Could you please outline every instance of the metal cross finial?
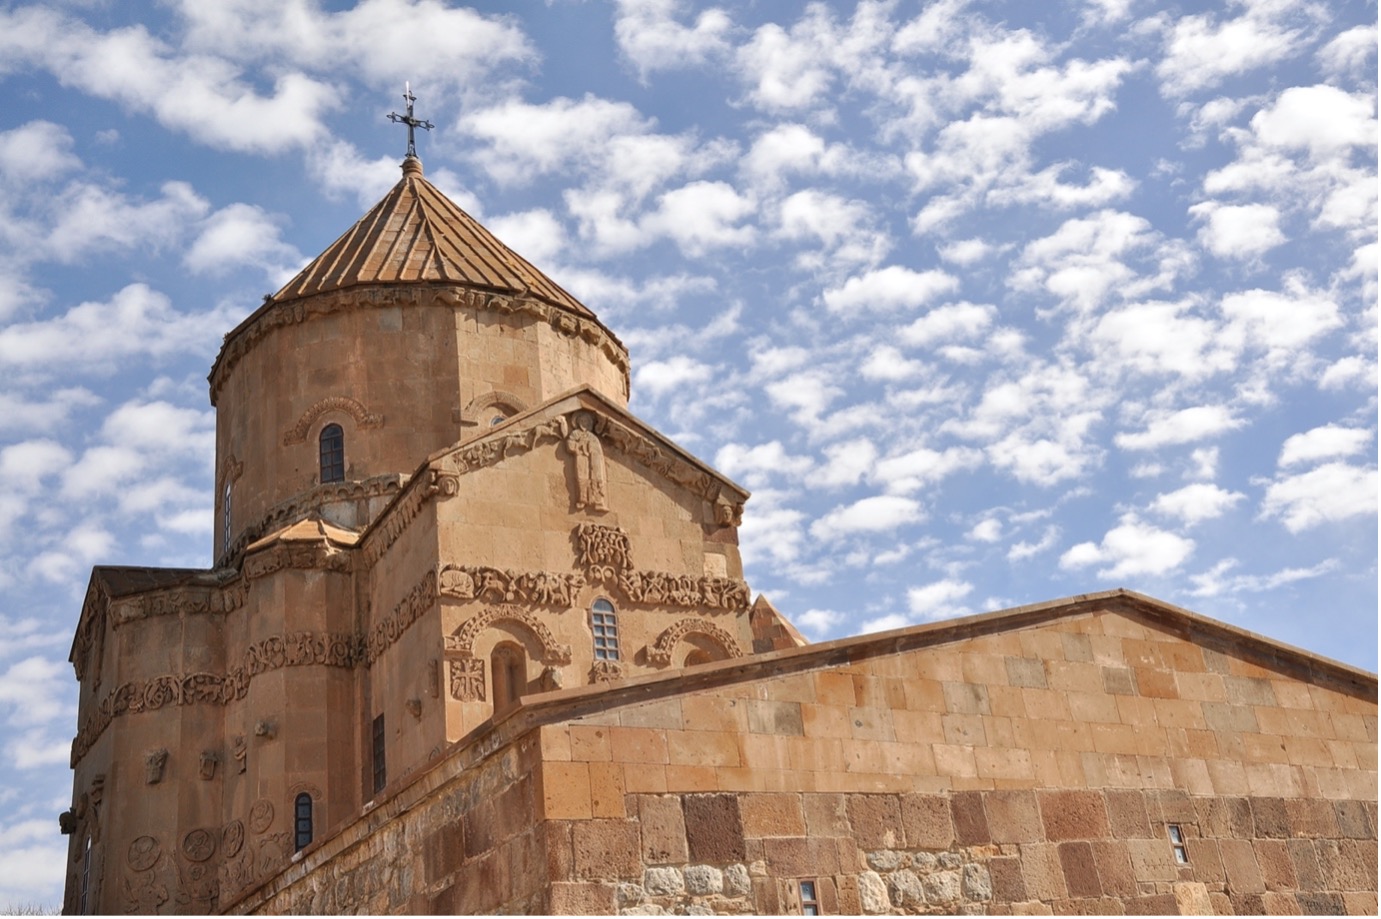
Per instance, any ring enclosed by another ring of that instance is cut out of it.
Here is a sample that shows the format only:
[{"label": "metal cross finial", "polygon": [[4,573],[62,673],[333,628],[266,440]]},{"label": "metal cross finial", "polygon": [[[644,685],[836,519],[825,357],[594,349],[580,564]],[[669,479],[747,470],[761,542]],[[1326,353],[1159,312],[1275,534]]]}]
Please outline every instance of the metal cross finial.
[{"label": "metal cross finial", "polygon": [[405,82],[405,92],[403,96],[407,104],[406,115],[399,115],[395,112],[391,112],[388,117],[391,122],[406,124],[408,131],[407,157],[416,158],[415,135],[415,129],[420,128],[430,131],[435,127],[431,122],[415,118],[413,111],[415,97],[410,90],[410,83]]}]

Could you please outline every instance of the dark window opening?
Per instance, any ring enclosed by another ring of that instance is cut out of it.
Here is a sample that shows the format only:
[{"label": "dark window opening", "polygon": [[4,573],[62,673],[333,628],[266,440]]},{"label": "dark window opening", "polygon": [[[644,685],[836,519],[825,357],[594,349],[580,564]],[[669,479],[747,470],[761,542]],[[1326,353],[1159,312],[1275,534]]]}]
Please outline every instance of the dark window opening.
[{"label": "dark window opening", "polygon": [[311,796],[305,792],[297,795],[294,804],[294,814],[295,850],[301,850],[311,843],[313,838],[313,801]]},{"label": "dark window opening", "polygon": [[223,542],[222,551],[228,551],[230,547],[231,531],[231,507],[232,485],[228,480],[224,483],[222,504],[223,522]]},{"label": "dark window opening", "polygon": [[1189,860],[1185,838],[1181,826],[1170,823],[1167,827],[1175,862],[1182,865],[1188,864]]},{"label": "dark window opening", "polygon": [[319,440],[320,452],[320,483],[345,481],[344,434],[340,425],[332,423],[322,429]]},{"label": "dark window opening", "polygon": [[387,782],[385,755],[385,730],[384,715],[380,714],[373,720],[372,729],[372,740],[373,790],[376,794],[383,790]]},{"label": "dark window opening", "polygon": [[496,646],[491,656],[491,672],[494,706],[496,712],[501,711],[517,703],[526,685],[526,668],[525,657],[521,648],[508,642]]},{"label": "dark window opening", "polygon": [[799,884],[802,906],[802,914],[808,916],[821,915],[820,906],[816,888],[816,882],[812,880],[802,880]]},{"label": "dark window opening", "polygon": [[591,623],[594,639],[594,655],[597,660],[609,660],[616,661],[620,659],[616,614],[612,602],[601,598],[596,600],[592,606],[592,616]]}]

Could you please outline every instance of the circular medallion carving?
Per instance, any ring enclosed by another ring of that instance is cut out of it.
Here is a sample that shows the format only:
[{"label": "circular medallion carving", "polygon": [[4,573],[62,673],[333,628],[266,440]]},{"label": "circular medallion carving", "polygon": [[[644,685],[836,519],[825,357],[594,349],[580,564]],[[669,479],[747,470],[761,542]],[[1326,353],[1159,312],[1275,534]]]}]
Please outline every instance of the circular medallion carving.
[{"label": "circular medallion carving", "polygon": [[129,866],[136,871],[143,871],[153,867],[161,854],[160,845],[154,837],[145,835],[134,839],[129,846],[127,858]]},{"label": "circular medallion carving", "polygon": [[249,816],[249,826],[254,833],[259,834],[267,830],[272,823],[274,815],[274,807],[269,799],[260,799],[252,806]]},{"label": "circular medallion carving", "polygon": [[227,858],[232,858],[238,854],[243,844],[245,831],[243,822],[237,819],[223,827],[221,845],[223,853]]},{"label": "circular medallion carving", "polygon": [[186,858],[194,862],[201,862],[207,860],[214,853],[216,845],[215,837],[207,830],[198,828],[190,831],[185,835],[182,844],[182,851]]}]

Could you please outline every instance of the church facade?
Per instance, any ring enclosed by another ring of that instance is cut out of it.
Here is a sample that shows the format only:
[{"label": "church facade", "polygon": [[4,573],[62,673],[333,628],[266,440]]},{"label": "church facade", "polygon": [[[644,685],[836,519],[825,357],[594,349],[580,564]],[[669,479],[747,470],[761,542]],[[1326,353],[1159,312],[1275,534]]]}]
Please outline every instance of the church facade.
[{"label": "church facade", "polygon": [[736,535],[748,493],[628,413],[629,355],[593,313],[435,190],[409,155],[400,182],[360,221],[228,335],[208,379],[217,417],[215,560],[211,569],[95,568],[70,655],[81,686],[72,807],[60,820],[70,839],[65,913],[356,912],[745,913],[1376,912],[1377,796],[1376,677],[1125,590],[876,635],[812,645],[744,582]]}]

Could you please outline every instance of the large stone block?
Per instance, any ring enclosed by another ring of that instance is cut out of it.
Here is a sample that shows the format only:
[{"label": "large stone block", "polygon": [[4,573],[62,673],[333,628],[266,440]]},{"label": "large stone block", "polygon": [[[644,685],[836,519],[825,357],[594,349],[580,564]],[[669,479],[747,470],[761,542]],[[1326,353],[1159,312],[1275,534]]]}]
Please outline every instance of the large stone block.
[{"label": "large stone block", "polygon": [[964,791],[951,794],[951,809],[957,843],[964,846],[985,845],[992,842],[981,793],[974,791]]},{"label": "large stone block", "polygon": [[1126,844],[1118,840],[1097,840],[1090,843],[1102,890],[1106,895],[1114,897],[1127,897],[1135,895],[1138,891],[1137,879],[1134,872]]},{"label": "large stone block", "polygon": [[900,803],[896,795],[867,795],[848,795],[846,804],[853,837],[862,849],[898,848],[902,843],[903,835]]},{"label": "large stone block", "polygon": [[1144,793],[1136,790],[1108,789],[1105,794],[1106,810],[1112,835],[1123,838],[1145,838],[1151,835],[1149,820],[1146,811]]},{"label": "large stone block", "polygon": [[987,865],[990,876],[993,900],[997,902],[1021,902],[1026,900],[1027,896],[1020,859],[1008,856],[992,858]]},{"label": "large stone block", "polygon": [[1057,845],[1046,843],[1020,845],[1020,852],[1023,877],[1028,896],[1034,899],[1049,901],[1067,898],[1068,893]]},{"label": "large stone block", "polygon": [[1235,892],[1247,894],[1258,894],[1266,890],[1265,881],[1260,869],[1252,843],[1246,840],[1224,839],[1218,843],[1230,889]]},{"label": "large stone block", "polygon": [[992,841],[999,844],[1006,843],[1037,842],[1046,838],[1035,793],[1030,791],[996,791],[983,795],[989,831]]},{"label": "large stone block", "polygon": [[683,812],[680,797],[673,796],[638,795],[633,799],[636,803],[641,839],[641,851],[643,860],[650,865],[673,864],[684,864],[688,859],[688,850]]},{"label": "large stone block", "polygon": [[1111,835],[1104,796],[1096,791],[1043,791],[1036,793],[1047,840],[1055,841],[1102,838]]},{"label": "large stone block", "polygon": [[638,822],[633,820],[593,819],[575,823],[572,828],[572,840],[575,874],[577,878],[618,880],[640,877],[643,869],[640,854],[641,844]]},{"label": "large stone block", "polygon": [[1102,893],[1099,874],[1089,842],[1061,842],[1058,847],[1059,858],[1067,890],[1071,897],[1099,897]]},{"label": "large stone block", "polygon": [[805,822],[800,795],[785,793],[744,794],[740,799],[740,811],[745,835],[759,837],[782,836],[806,836]]},{"label": "large stone block", "polygon": [[690,861],[720,865],[745,861],[744,835],[738,797],[731,794],[690,794],[683,797],[683,808]]},{"label": "large stone block", "polygon": [[949,799],[946,795],[907,794],[901,797],[902,822],[906,844],[910,848],[937,849],[948,849],[955,839],[954,829]]}]

